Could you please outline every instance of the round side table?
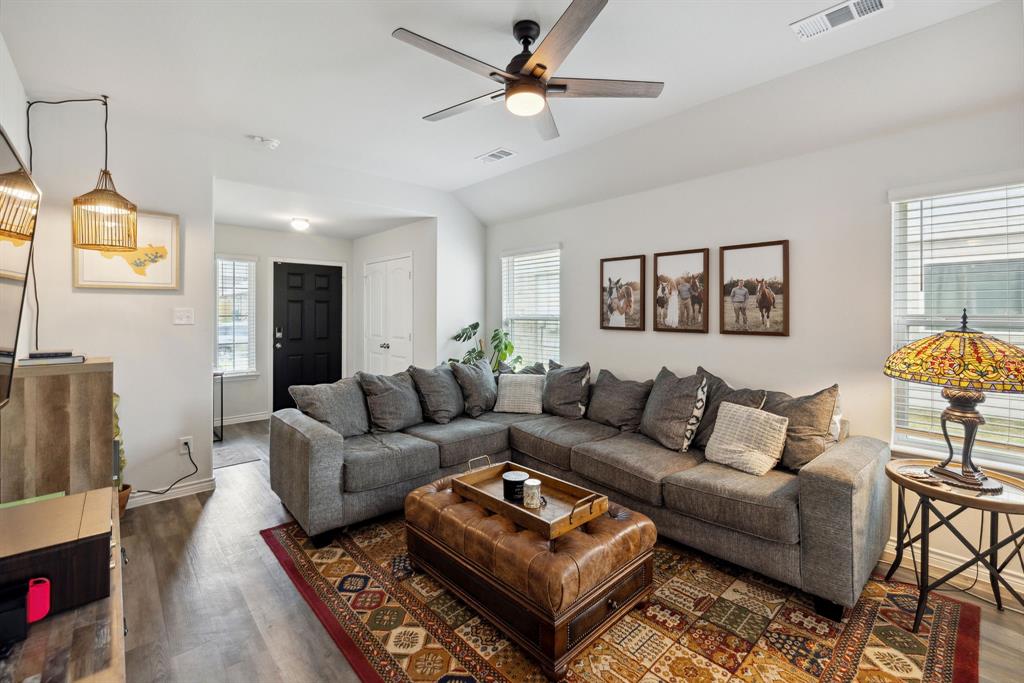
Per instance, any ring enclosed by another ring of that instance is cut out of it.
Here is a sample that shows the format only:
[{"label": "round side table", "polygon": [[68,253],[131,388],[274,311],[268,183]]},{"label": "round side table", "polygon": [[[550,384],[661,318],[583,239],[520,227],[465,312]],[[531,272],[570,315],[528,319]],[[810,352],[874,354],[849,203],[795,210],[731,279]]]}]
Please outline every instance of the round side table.
[{"label": "round side table", "polygon": [[[1000,573],[1014,560],[1024,557],[1024,524],[1015,531],[1008,515],[1024,515],[1024,480],[997,473],[987,472],[988,477],[1001,481],[1003,488],[999,494],[985,494],[952,486],[930,474],[929,470],[935,463],[930,460],[896,459],[886,465],[886,474],[898,487],[898,506],[896,555],[885,579],[890,579],[900,565],[906,548],[919,542],[921,559],[919,582],[919,598],[913,628],[915,634],[919,629],[926,605],[928,593],[974,565],[980,564],[987,570],[998,609],[1002,610],[1000,584],[1024,607],[1024,599]],[[971,558],[929,584],[929,535],[937,528],[948,529],[970,553]],[[990,532],[987,548],[977,548],[956,526],[953,520],[968,508],[990,514]],[[906,499],[907,489],[917,494],[918,503],[908,517]],[[1006,514],[1010,533],[1001,538],[999,532],[999,517]],[[956,509],[947,516],[935,506],[936,500],[954,505]],[[913,523],[920,514],[920,532],[914,534]],[[1005,549],[1007,553],[1000,562],[1000,551]],[[937,521],[930,521],[933,514]]]}]

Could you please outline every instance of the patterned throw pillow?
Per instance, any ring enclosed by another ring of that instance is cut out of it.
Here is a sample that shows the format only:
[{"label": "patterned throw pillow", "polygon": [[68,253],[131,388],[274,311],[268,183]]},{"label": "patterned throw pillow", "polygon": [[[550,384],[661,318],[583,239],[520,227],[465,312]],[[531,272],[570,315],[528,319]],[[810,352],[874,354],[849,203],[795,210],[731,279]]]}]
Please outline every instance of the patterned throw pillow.
[{"label": "patterned throw pillow", "polygon": [[726,402],[720,405],[714,431],[704,454],[708,461],[725,465],[758,476],[763,476],[777,465],[783,453],[789,420],[784,417],[753,408]]},{"label": "patterned throw pillow", "polygon": [[663,366],[656,379],[642,416],[640,428],[641,433],[657,441],[667,448],[684,452],[688,449],[703,415],[705,407],[707,384],[707,378],[697,375],[680,378]]},{"label": "patterned throw pillow", "polygon": [[589,397],[590,381],[590,368],[589,363],[572,367],[564,367],[551,361],[549,364],[551,368],[546,376],[546,381],[543,392],[543,411],[553,415],[574,419],[579,419],[584,416]]},{"label": "patterned throw pillow", "polygon": [[410,372],[404,371],[391,376],[371,374],[360,372],[356,376],[366,397],[373,432],[395,432],[420,423],[423,419],[421,404]]},{"label": "patterned throw pillow", "polygon": [[526,374],[503,374],[499,376],[497,396],[494,412],[534,414],[542,414],[542,398],[545,380],[544,375]]},{"label": "patterned throw pillow", "polygon": [[492,410],[496,401],[497,387],[492,370],[488,362],[483,359],[471,364],[453,363],[451,367],[461,388],[465,403],[465,412],[472,417],[477,417],[485,412]]},{"label": "patterned throw pillow", "polygon": [[619,379],[608,370],[602,369],[593,385],[587,415],[588,419],[617,428],[624,432],[635,432],[639,430],[643,412],[654,383],[652,379],[642,382]]}]

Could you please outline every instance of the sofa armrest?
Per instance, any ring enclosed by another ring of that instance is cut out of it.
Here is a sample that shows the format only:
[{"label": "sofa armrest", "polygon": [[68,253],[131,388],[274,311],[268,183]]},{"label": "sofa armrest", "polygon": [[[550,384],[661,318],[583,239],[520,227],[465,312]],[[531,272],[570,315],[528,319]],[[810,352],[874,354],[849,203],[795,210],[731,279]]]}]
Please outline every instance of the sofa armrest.
[{"label": "sofa armrest", "polygon": [[295,409],[283,409],[274,413],[271,418],[270,449],[270,486],[308,535],[312,536],[341,525],[341,498],[343,487],[344,437],[329,427]]},{"label": "sofa armrest", "polygon": [[877,439],[861,436],[854,436],[844,440],[807,464],[799,471],[799,501],[802,590],[845,606],[853,607],[876,564],[889,537],[891,510],[891,487],[883,469],[890,458],[889,444]]}]

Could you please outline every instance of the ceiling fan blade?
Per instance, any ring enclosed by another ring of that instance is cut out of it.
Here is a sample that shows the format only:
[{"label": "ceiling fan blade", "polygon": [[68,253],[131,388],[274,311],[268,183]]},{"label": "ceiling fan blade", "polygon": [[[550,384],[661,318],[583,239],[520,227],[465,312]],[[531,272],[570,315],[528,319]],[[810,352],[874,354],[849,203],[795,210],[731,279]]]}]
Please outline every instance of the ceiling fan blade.
[{"label": "ceiling fan blade", "polygon": [[515,80],[517,77],[502,70],[403,28],[398,28],[392,33],[393,37],[404,42],[473,72],[501,83],[511,80]]},{"label": "ceiling fan blade", "polygon": [[559,132],[554,120],[553,115],[549,106],[545,106],[541,112],[532,117],[540,135],[545,140],[551,140],[559,137]]},{"label": "ceiling fan blade", "polygon": [[574,0],[547,34],[521,69],[522,75],[531,75],[547,81],[554,73],[606,5],[608,0]]},{"label": "ceiling fan blade", "polygon": [[445,119],[470,110],[476,109],[496,101],[504,96],[504,90],[498,90],[471,99],[425,116],[424,119],[430,121],[437,121]]},{"label": "ceiling fan blade", "polygon": [[655,98],[660,95],[664,86],[663,82],[602,79],[553,78],[548,81],[547,97],[578,97],[582,98],[601,97],[630,98]]}]

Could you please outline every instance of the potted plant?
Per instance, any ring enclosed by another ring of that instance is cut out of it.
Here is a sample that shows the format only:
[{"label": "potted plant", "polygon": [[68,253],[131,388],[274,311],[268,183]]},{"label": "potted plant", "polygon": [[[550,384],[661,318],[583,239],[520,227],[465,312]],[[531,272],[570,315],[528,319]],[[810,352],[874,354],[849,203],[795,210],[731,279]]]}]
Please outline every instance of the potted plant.
[{"label": "potted plant", "polygon": [[[503,363],[515,369],[523,362],[522,356],[513,356],[515,347],[508,332],[500,327],[493,330],[490,340],[491,352],[489,362],[492,370],[497,371]],[[478,339],[466,352],[462,359],[449,358],[450,362],[473,363],[487,357],[486,349],[483,339]],[[457,341],[464,342],[473,340],[479,331],[480,323],[474,322],[459,330],[451,339]]]},{"label": "potted plant", "polygon": [[122,434],[119,423],[118,409],[120,401],[120,397],[117,393],[113,393],[113,438],[118,445],[119,460],[118,475],[115,481],[118,493],[119,517],[123,518],[132,490],[131,485],[123,482],[124,472],[127,463]]}]

